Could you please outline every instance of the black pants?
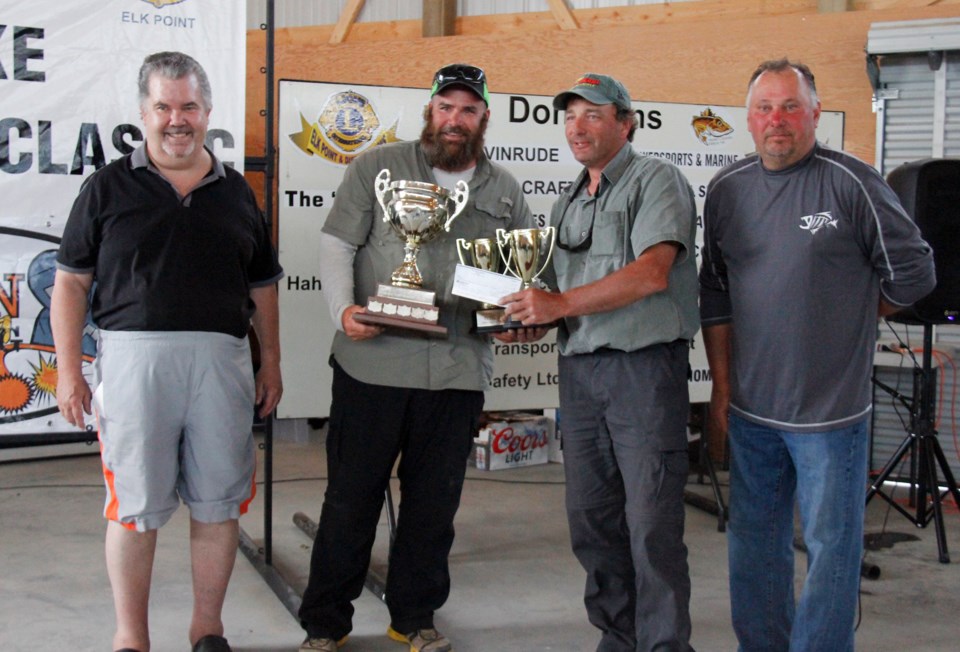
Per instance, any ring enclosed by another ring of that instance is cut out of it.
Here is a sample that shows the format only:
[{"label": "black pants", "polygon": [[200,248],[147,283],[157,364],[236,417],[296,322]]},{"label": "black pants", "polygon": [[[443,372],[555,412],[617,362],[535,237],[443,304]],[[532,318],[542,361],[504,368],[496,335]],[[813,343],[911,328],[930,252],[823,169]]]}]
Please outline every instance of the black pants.
[{"label": "black pants", "polygon": [[328,483],[312,554],[309,578],[299,613],[301,623],[311,637],[325,636],[340,639],[352,630],[353,601],[362,592],[390,473],[399,454],[400,501],[395,542],[390,552],[386,596],[392,627],[402,633],[433,626],[433,612],[445,603],[451,586],[447,558],[454,539],[453,520],[459,505],[467,460],[485,396],[479,391],[445,390],[435,391],[371,385],[356,381],[334,363],[331,414],[327,439]]}]

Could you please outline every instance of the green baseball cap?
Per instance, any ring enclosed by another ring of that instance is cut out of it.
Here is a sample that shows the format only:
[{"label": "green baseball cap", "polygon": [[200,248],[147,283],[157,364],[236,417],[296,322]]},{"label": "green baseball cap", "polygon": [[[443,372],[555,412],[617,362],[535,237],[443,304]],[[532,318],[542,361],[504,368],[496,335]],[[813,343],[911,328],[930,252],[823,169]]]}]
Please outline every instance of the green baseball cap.
[{"label": "green baseball cap", "polygon": [[622,83],[610,76],[593,73],[585,73],[578,79],[570,90],[559,93],[553,99],[554,109],[565,110],[568,103],[573,97],[580,97],[593,104],[600,105],[612,104],[629,111],[632,107],[629,93]]},{"label": "green baseball cap", "polygon": [[449,86],[459,86],[464,87],[476,94],[489,106],[490,98],[485,73],[481,68],[466,64],[451,64],[444,67],[435,72],[430,98]]}]

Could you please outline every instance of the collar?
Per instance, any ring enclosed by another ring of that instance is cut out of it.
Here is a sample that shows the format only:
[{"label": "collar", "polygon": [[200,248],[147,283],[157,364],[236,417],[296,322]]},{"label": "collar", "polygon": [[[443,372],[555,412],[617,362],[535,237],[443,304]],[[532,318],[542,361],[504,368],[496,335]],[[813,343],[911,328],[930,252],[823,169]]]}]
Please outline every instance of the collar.
[{"label": "collar", "polygon": [[[628,140],[607,164],[601,172],[601,180],[595,197],[599,197],[610,187],[618,183],[633,158],[637,155],[633,149],[632,144]],[[588,180],[589,175],[587,169],[583,168],[572,185],[568,189],[570,200],[579,195],[583,186]]]},{"label": "collar", "polygon": [[[146,168],[154,172],[163,176],[159,169],[155,166],[149,158],[145,141],[130,154],[130,165],[132,169]],[[205,176],[214,176],[218,178],[222,178],[226,176],[224,165],[213,153],[208,147],[204,146],[211,157],[212,164],[211,173]]]}]

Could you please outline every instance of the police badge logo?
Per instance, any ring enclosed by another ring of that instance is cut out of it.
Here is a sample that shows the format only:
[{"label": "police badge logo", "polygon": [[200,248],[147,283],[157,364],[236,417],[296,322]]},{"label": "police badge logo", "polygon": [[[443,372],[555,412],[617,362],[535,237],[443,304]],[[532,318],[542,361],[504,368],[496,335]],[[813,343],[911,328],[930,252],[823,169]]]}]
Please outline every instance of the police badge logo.
[{"label": "police badge logo", "polygon": [[315,155],[334,163],[347,165],[358,155],[365,150],[380,144],[400,140],[396,137],[397,121],[388,129],[380,131],[381,122],[369,99],[354,91],[349,90],[336,93],[328,98],[321,110],[316,123],[312,124],[300,114],[301,131],[288,135],[298,148],[310,155]]},{"label": "police badge logo", "polygon": [[336,144],[346,152],[352,152],[366,145],[372,138],[374,133],[380,127],[380,121],[367,98],[353,91],[344,91],[330,97],[320,113],[319,124],[330,141]]}]

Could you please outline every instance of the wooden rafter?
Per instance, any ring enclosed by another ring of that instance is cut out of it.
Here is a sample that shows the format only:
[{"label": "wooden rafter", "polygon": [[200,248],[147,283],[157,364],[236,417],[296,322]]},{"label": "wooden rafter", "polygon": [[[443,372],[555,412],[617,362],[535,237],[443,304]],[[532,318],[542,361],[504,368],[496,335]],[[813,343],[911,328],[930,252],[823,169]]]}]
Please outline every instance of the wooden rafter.
[{"label": "wooden rafter", "polygon": [[565,0],[548,0],[549,7],[556,21],[562,30],[575,30],[580,28],[574,15],[567,5]]},{"label": "wooden rafter", "polygon": [[338,20],[330,37],[329,43],[333,45],[342,43],[345,39],[357,17],[364,6],[365,0],[349,0]]}]

